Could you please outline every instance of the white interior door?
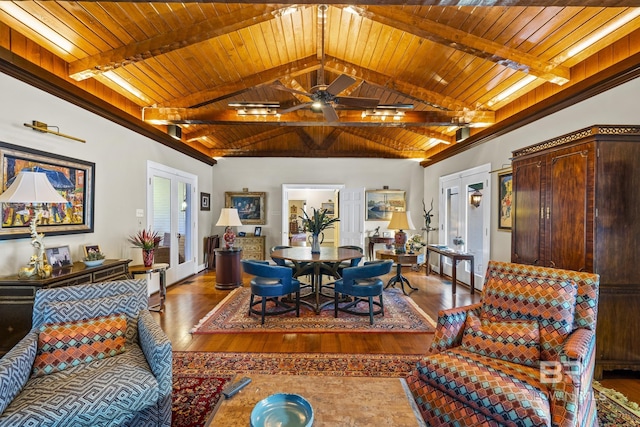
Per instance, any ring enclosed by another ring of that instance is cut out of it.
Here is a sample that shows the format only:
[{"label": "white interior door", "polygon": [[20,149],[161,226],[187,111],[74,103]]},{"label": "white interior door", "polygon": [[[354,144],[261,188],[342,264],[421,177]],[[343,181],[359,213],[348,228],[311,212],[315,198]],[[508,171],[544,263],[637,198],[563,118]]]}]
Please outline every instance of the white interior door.
[{"label": "white interior door", "polygon": [[[491,194],[489,174],[490,166],[489,164],[440,178],[440,245],[445,245],[452,249],[474,254],[474,261],[475,287],[480,288],[490,253],[490,206]],[[456,274],[459,281],[469,284],[472,272],[468,262],[463,261],[458,264]],[[471,205],[471,195],[477,190],[483,195],[479,206]],[[443,257],[445,274],[451,275],[453,266],[450,258]],[[461,239],[463,243],[459,244]]]},{"label": "white interior door", "polygon": [[164,262],[170,264],[166,274],[167,283],[171,284],[196,273],[197,233],[197,205],[198,198],[196,197],[197,177],[191,174],[151,162],[149,162],[148,173],[148,224],[151,229],[160,233],[163,238],[156,253],[155,262]]},{"label": "white interior door", "polygon": [[347,245],[355,245],[365,249],[364,244],[364,236],[365,220],[364,216],[365,210],[365,188],[357,188],[353,189],[345,188],[339,191],[339,204],[340,220],[339,224],[340,232],[340,246]]}]

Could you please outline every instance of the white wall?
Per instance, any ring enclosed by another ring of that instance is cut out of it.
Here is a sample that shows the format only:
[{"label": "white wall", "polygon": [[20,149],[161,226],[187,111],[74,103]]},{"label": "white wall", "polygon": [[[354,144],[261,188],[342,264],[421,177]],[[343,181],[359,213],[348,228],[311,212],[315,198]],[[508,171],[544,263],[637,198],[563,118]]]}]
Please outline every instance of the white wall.
[{"label": "white wall", "polygon": [[[266,236],[267,248],[281,243],[282,184],[343,184],[348,188],[364,187],[369,190],[382,189],[386,184],[391,189],[405,190],[407,197],[407,209],[411,210],[413,223],[417,226],[422,223],[423,168],[418,162],[411,160],[386,159],[304,158],[222,158],[213,169],[216,192],[212,196],[212,211],[217,216],[224,203],[224,191],[238,192],[247,187],[250,192],[266,192],[266,225],[262,226],[262,234]],[[386,230],[386,221],[367,221],[365,228],[369,233],[379,226],[381,231]],[[238,227],[239,231],[253,232],[255,225]],[[223,234],[223,227],[214,227],[214,233]]]},{"label": "white wall", "polygon": [[[125,239],[139,229],[135,214],[136,208],[145,209],[146,201],[146,161],[150,160],[198,175],[198,191],[213,193],[212,167],[191,158],[71,104],[0,73],[0,91],[2,95],[0,106],[0,141],[95,163],[95,214],[94,233],[87,233],[45,237],[45,244],[49,247],[69,245],[73,260],[82,259],[82,246],[86,244],[98,244],[108,258],[131,258],[136,263],[141,263],[141,250],[131,248]],[[29,238],[12,240],[0,240],[0,275],[14,274],[27,262],[34,251]],[[51,126],[58,126],[60,132],[84,139],[87,143],[81,143],[53,135],[38,132],[24,126],[34,120],[44,122]],[[213,211],[199,213],[198,264],[203,263],[202,241],[211,229]],[[142,227],[146,227],[146,218]]]},{"label": "white wall", "polygon": [[[424,171],[425,192],[424,196],[428,207],[432,197],[434,201],[434,213],[438,213],[438,181],[439,177],[486,163],[491,163],[493,171],[511,164],[510,159],[512,151],[596,124],[640,124],[640,115],[638,111],[638,100],[640,96],[640,78],[632,81],[532,123],[451,158],[428,167]],[[492,173],[492,183],[493,187],[491,205],[491,260],[510,261],[511,233],[497,228],[497,175]],[[433,217],[432,224],[438,224],[439,218]],[[430,241],[437,241],[435,234]]]}]

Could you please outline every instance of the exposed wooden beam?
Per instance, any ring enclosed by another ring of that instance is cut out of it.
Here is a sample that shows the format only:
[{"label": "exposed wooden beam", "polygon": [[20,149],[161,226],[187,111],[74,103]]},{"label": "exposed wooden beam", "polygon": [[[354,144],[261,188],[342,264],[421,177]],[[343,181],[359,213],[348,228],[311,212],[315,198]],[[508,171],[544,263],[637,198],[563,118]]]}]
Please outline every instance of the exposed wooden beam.
[{"label": "exposed wooden beam", "polygon": [[363,128],[358,128],[350,127],[344,129],[344,132],[382,145],[382,146],[391,148],[398,151],[415,151],[417,147],[403,143],[402,143],[394,139],[383,136],[376,133]]},{"label": "exposed wooden beam", "polygon": [[[418,6],[476,6],[480,7],[503,6],[551,6],[564,7],[568,6],[589,7],[637,7],[637,0],[353,0],[348,3],[355,5],[404,5],[409,6],[413,5]],[[241,3],[264,4],[272,4],[272,0],[197,0],[202,3]],[[109,0],[113,2],[144,3],[153,3],[157,2],[166,3],[181,3],[185,0]],[[345,4],[344,0],[326,0],[323,4],[341,5]],[[297,4],[317,4],[317,0],[302,0],[294,2]]]},{"label": "exposed wooden beam", "polygon": [[[147,123],[158,124],[231,124],[243,125],[250,124],[266,124],[282,126],[373,126],[396,127],[419,126],[448,126],[460,117],[457,112],[428,111],[409,111],[397,120],[392,117],[388,117],[384,120],[373,116],[362,117],[361,111],[338,110],[339,121],[328,123],[321,114],[303,110],[283,114],[271,115],[241,115],[234,111],[226,110],[222,111],[203,108],[194,109],[182,108],[145,108],[143,118]],[[467,113],[474,122],[490,123],[494,120],[492,112],[476,111]]]},{"label": "exposed wooden beam", "polygon": [[186,97],[180,98],[176,98],[161,104],[160,107],[189,107],[196,108],[211,104],[231,97],[239,93],[254,89],[257,86],[270,84],[277,80],[288,81],[299,75],[305,74],[318,69],[320,65],[314,55],[277,67],[272,68],[259,73],[247,76],[239,80],[211,88],[205,91],[196,92]]},{"label": "exposed wooden beam", "polygon": [[275,18],[273,13],[280,8],[270,5],[252,5],[240,10],[235,10],[229,14],[213,17],[207,20],[175,30],[166,32],[158,36],[107,51],[69,63],[69,73],[71,78],[80,81],[129,64],[145,60],[154,56],[160,55],[244,28],[250,25],[255,25]]},{"label": "exposed wooden beam", "polygon": [[353,150],[336,151],[330,150],[305,150],[263,151],[258,152],[250,150],[239,149],[219,150],[214,150],[211,150],[211,157],[294,157],[317,158],[383,158],[406,159],[410,158],[417,159],[421,159],[425,157],[425,151],[409,151],[369,150],[365,151]]},{"label": "exposed wooden beam", "polygon": [[369,6],[367,10],[366,17],[372,20],[407,32],[417,36],[501,65],[513,69],[524,72],[551,82],[562,85],[568,82],[570,77],[569,69],[547,61],[543,61],[532,55],[508,47],[502,44],[491,41],[443,24],[395,9],[391,10],[383,7]]},{"label": "exposed wooden beam", "polygon": [[320,146],[320,148],[325,150],[330,148],[335,143],[338,138],[344,131],[344,129],[340,128],[334,128],[325,138],[322,142]]}]

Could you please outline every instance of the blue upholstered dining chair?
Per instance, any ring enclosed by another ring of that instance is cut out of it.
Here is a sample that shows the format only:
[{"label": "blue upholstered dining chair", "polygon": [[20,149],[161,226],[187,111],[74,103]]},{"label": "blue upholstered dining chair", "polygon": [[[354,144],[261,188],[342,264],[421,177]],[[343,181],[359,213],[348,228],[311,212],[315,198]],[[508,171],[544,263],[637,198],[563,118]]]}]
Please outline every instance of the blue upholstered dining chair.
[{"label": "blue upholstered dining chair", "polygon": [[[264,324],[266,315],[274,315],[281,314],[295,310],[298,318],[300,311],[300,282],[292,277],[293,270],[289,267],[269,265],[267,261],[241,260],[245,273],[255,276],[250,282],[251,292],[249,311],[249,315],[253,314],[257,314],[261,315],[261,323]],[[281,297],[295,293],[295,304],[291,305],[282,301]],[[273,310],[267,311],[266,307],[267,301],[272,301],[275,306]],[[260,305],[262,309],[256,310],[253,306]],[[255,300],[256,295],[261,299]]]},{"label": "blue upholstered dining chair", "polygon": [[[335,282],[334,311],[334,316],[338,318],[338,311],[359,315],[369,315],[370,320],[370,324],[374,324],[374,315],[383,314],[384,316],[383,291],[384,284],[380,276],[390,273],[393,262],[392,260],[382,260],[367,262],[361,266],[343,268],[342,277]],[[353,301],[341,306],[339,304],[340,295],[348,295],[354,297]],[[368,301],[368,312],[360,311],[356,310],[357,304],[364,300]],[[378,297],[379,301],[374,301],[374,297]],[[378,307],[377,311],[374,307]]]}]

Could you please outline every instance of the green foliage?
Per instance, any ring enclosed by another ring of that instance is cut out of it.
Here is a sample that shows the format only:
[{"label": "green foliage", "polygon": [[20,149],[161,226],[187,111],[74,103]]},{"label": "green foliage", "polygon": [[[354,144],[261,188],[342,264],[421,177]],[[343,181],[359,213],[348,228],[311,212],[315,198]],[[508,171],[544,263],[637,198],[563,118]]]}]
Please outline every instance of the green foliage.
[{"label": "green foliage", "polygon": [[333,224],[339,221],[339,218],[332,217],[328,214],[326,209],[322,209],[318,210],[313,207],[313,214],[311,217],[303,210],[304,216],[298,217],[301,218],[304,230],[312,233],[313,234],[318,234],[324,230],[329,228],[333,228]]},{"label": "green foliage", "polygon": [[84,259],[86,261],[94,261],[101,260],[105,258],[105,256],[103,253],[95,251],[89,251]]}]

